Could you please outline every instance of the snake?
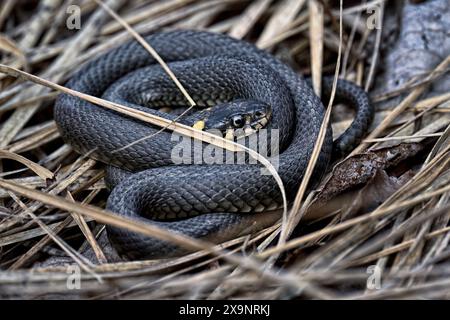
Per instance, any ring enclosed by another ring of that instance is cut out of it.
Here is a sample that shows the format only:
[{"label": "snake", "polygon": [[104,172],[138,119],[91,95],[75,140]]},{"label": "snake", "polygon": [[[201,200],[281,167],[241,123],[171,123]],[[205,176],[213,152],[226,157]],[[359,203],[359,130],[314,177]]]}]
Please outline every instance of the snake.
[{"label": "snake", "polygon": [[[153,56],[135,40],[131,40],[89,61],[71,76],[66,84],[68,88],[203,130],[213,129],[230,139],[230,132],[239,132],[244,140],[264,130],[277,143],[277,150],[266,155],[269,161],[276,160],[276,169],[282,180],[289,203],[293,200],[304,175],[324,119],[325,109],[321,99],[330,95],[333,82],[332,77],[322,77],[322,98],[315,94],[310,81],[271,54],[246,41],[207,31],[185,30],[174,30],[148,34],[144,38],[161,57],[196,103],[195,107],[180,115],[177,109],[189,106],[189,102]],[[174,161],[174,153],[185,137],[135,118],[91,103],[73,95],[62,93],[56,98],[54,116],[60,135],[75,151],[107,165],[106,183],[111,190],[105,209],[143,224],[151,224],[188,237],[219,243],[260,230],[275,223],[280,217],[280,209],[283,205],[282,194],[273,176],[269,174],[262,174],[261,165],[246,158],[240,163],[197,161],[194,150],[206,151],[208,143],[190,144],[183,151],[183,161]],[[367,131],[373,116],[373,110],[367,93],[357,85],[339,78],[336,88],[336,101],[345,103],[355,110],[353,121],[343,134],[333,142],[331,125],[328,125],[311,179],[312,186],[320,181],[332,158],[346,154],[359,143]],[[190,251],[179,245],[118,227],[106,225],[109,240],[118,253],[126,259],[153,259],[177,256]]]}]

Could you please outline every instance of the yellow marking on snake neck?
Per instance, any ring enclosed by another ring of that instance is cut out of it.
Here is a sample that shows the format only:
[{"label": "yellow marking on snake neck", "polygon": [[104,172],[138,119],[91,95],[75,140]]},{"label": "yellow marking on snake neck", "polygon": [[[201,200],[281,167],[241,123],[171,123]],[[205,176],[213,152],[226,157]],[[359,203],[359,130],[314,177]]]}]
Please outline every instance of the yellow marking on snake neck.
[{"label": "yellow marking on snake neck", "polygon": [[234,130],[232,129],[227,129],[225,137],[226,140],[234,141]]},{"label": "yellow marking on snake neck", "polygon": [[205,122],[204,120],[200,120],[195,123],[194,124],[192,127],[195,129],[202,130],[205,128]]}]

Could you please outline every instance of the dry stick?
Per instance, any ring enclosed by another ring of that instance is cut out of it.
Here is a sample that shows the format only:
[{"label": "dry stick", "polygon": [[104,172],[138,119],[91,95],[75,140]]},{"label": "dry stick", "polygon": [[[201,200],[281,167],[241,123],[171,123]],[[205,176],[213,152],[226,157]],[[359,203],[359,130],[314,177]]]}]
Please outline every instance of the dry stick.
[{"label": "dry stick", "polygon": [[[366,138],[367,139],[372,139],[376,138],[400,115],[424,92],[427,87],[429,83],[427,82],[414,89],[396,108],[394,108],[391,112]],[[440,72],[445,69],[446,69],[450,62],[450,54],[436,67],[434,71],[429,74],[426,79],[431,78],[436,72]],[[363,152],[369,145],[369,143],[361,143],[348,157]]]},{"label": "dry stick", "polygon": [[[218,5],[222,5],[224,1],[229,2],[237,2],[240,0],[211,0],[207,2],[195,3],[191,6],[186,7],[166,14],[134,26],[135,30],[142,34],[152,33],[162,29],[171,23],[175,23],[191,15]],[[116,46],[129,40],[131,35],[126,31],[125,31],[110,37],[90,50],[88,50],[77,59],[78,62],[83,62],[104,52]]]},{"label": "dry stick", "polygon": [[[45,188],[47,184],[46,184],[45,180],[41,179],[40,177],[34,176],[27,176],[29,177],[10,179],[13,181],[20,184],[24,184],[34,188]],[[0,189],[0,199],[2,199],[9,198],[9,194],[5,191]],[[3,223],[3,220],[1,224],[0,222],[0,227]],[[0,176],[5,176],[2,174],[0,174]],[[1,231],[0,229],[0,233],[1,235]]]},{"label": "dry stick", "polygon": [[[355,13],[361,12],[363,11],[367,11],[368,8],[372,8],[375,6],[377,6],[384,2],[388,1],[386,0],[374,0],[368,2],[357,5],[350,7],[349,7],[344,10],[343,11],[343,15],[349,15]],[[333,14],[337,15],[339,14],[338,10],[332,10]]]},{"label": "dry stick", "polygon": [[50,22],[55,9],[56,9],[59,4],[60,0],[41,0],[36,11],[36,12],[28,23],[27,32],[25,32],[23,37],[20,41],[20,47],[25,48],[30,48],[34,47],[39,40],[40,35]]},{"label": "dry stick", "polygon": [[[290,212],[288,223],[283,223],[281,233],[277,247],[279,249],[281,249],[286,240],[302,216],[297,214],[300,208],[309,181],[311,177],[325,138],[330,119],[332,107],[334,100],[339,72],[341,59],[342,47],[342,33],[343,29],[342,18],[342,14],[340,17],[340,38],[339,49],[334,78],[330,99],[315,145],[313,152],[307,167],[306,171]],[[342,0],[340,0],[340,7],[342,13]]]},{"label": "dry stick", "polygon": [[61,28],[66,21],[68,14],[67,10],[69,6],[75,4],[75,0],[62,0],[63,3],[59,6],[58,10],[52,15],[52,19],[50,19],[51,23],[48,27],[44,34],[42,35],[42,39],[40,43],[40,47],[47,45],[53,41],[51,40],[55,40],[55,37],[59,35]]},{"label": "dry stick", "polygon": [[[438,158],[443,158],[439,155],[437,155],[438,150],[444,146],[444,161],[440,164],[439,168],[435,168],[435,173],[426,179],[430,182],[431,186],[429,188],[426,181],[423,182],[424,188],[428,189],[434,187],[438,187],[443,185],[448,184],[448,178],[444,180],[448,173],[444,173],[438,180],[433,180],[433,175],[437,178],[448,165],[450,158],[448,158],[448,151],[445,157],[445,150],[450,148],[450,145],[446,141],[450,132],[450,126],[448,126],[444,134],[438,141],[434,146],[432,150],[425,161],[425,164],[430,163],[430,161],[433,157]],[[426,215],[426,223],[422,227],[420,231],[417,231],[418,235],[414,238],[414,242],[411,247],[406,254],[404,254],[399,263],[396,263],[395,266],[397,270],[414,254],[416,257],[420,255],[419,250],[423,250],[424,242],[427,230],[431,225],[432,221],[436,220],[428,213]],[[437,207],[442,207],[444,203],[448,202],[449,193],[440,197],[439,201],[434,205]],[[439,223],[436,223],[436,227],[442,224],[442,226],[446,226],[450,216],[440,218]],[[424,260],[416,268],[423,269],[424,265],[423,262],[427,260],[431,255],[430,251],[426,256]],[[409,220],[417,221],[420,217],[412,218]],[[431,185],[431,181],[435,181],[437,182]],[[421,206],[422,210],[426,206]],[[409,238],[407,234],[404,238]],[[423,246],[419,249],[419,245]],[[429,204],[433,203],[430,200]],[[384,261],[388,260],[385,257]],[[418,263],[417,258],[415,263]],[[411,278],[410,281],[414,281]],[[433,250],[436,248],[434,246]],[[447,236],[448,239],[448,233]]]},{"label": "dry stick", "polygon": [[216,5],[218,6],[213,6],[204,10],[202,10],[171,26],[175,29],[194,29],[199,30],[206,29],[220,14],[226,10],[228,4],[225,3],[221,4]]},{"label": "dry stick", "polygon": [[[4,52],[12,54],[15,58],[11,61],[12,60],[3,59],[4,62],[16,67],[20,68],[21,67],[28,71],[28,62],[26,57],[22,50],[19,48],[18,44],[6,36],[4,36],[0,34],[0,52]],[[5,77],[0,76],[0,80],[1,80]]]},{"label": "dry stick", "polygon": [[47,144],[48,142],[56,139],[60,137],[60,134],[56,126],[52,126],[54,127],[47,128],[27,138],[17,142],[9,144],[6,150],[17,153],[22,153],[33,149],[37,149],[39,146]]},{"label": "dry stick", "polygon": [[[4,246],[12,244],[17,244],[23,241],[29,240],[38,237],[46,235],[45,231],[38,227],[36,228],[29,229],[8,235],[0,237],[0,246]],[[56,222],[47,225],[53,230],[57,230],[58,226],[61,222]],[[78,225],[72,220],[66,228],[73,228]],[[88,222],[93,221],[92,219],[88,218],[87,220]],[[44,220],[43,216],[40,220]],[[31,223],[27,223],[27,225],[31,225]]]},{"label": "dry stick", "polygon": [[209,250],[210,245],[205,242],[199,240],[195,240],[166,230],[152,225],[144,225],[139,222],[119,216],[109,211],[98,209],[97,207],[90,205],[82,205],[65,199],[28,188],[0,178],[0,186],[3,188],[26,197],[69,212],[73,212],[90,217],[101,223],[112,225],[118,227],[122,227],[126,224],[130,231],[138,232],[151,237],[155,237],[162,240],[174,242],[188,249],[196,249]]},{"label": "dry stick", "polygon": [[57,128],[56,124],[54,120],[48,120],[46,121],[38,123],[40,124],[32,125],[30,126],[21,131],[21,133],[17,135],[13,141],[11,142],[16,143],[21,140],[30,138],[31,137],[36,134],[38,134],[42,132],[51,128]]},{"label": "dry stick", "polygon": [[448,104],[450,101],[450,91],[449,93],[443,94],[429,98],[424,99],[415,104],[413,108],[418,111],[422,109],[428,110],[427,109],[431,106],[435,106],[440,108],[444,108],[448,106]]},{"label": "dry stick", "polygon": [[422,284],[414,285],[409,287],[403,288],[390,288],[382,290],[374,290],[369,293],[361,295],[352,295],[346,298],[351,300],[360,299],[400,299],[398,298],[411,299],[415,297],[415,296],[404,295],[410,293],[410,295],[417,293],[422,293],[418,296],[423,297],[422,289],[425,291],[427,288],[429,292],[434,292],[442,287],[445,287],[442,290],[448,294],[450,286],[450,280],[446,279],[440,279],[432,281]]},{"label": "dry stick", "polygon": [[[437,239],[433,239],[430,242],[431,247],[421,260],[420,262],[414,269],[418,270],[422,270],[427,267],[427,272],[431,271],[430,263],[431,264],[438,261],[442,255],[448,255],[448,251],[446,251],[448,246],[450,238],[450,233],[440,235]],[[448,225],[449,220],[450,216],[445,217],[447,218],[441,219],[435,225],[441,228],[436,230],[442,230],[443,227]],[[440,198],[439,202],[448,202],[450,198],[450,194],[447,195]]]}]

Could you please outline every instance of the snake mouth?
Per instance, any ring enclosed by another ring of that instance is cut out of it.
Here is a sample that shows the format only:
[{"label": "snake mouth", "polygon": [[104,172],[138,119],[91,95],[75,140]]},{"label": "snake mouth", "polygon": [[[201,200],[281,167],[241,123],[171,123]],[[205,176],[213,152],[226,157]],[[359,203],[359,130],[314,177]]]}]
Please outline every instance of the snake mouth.
[{"label": "snake mouth", "polygon": [[[222,132],[222,138],[232,141],[236,139],[247,137],[257,132],[268,124],[269,120],[266,116],[265,118],[260,119],[256,122],[244,125],[242,128],[229,128]],[[198,120],[192,127],[199,130],[205,130],[205,120]]]},{"label": "snake mouth", "polygon": [[259,130],[267,126],[272,116],[272,109],[270,105],[261,101],[253,99],[236,99],[235,101],[222,103],[202,111],[198,120],[192,125],[194,129],[203,130],[215,130],[214,134],[219,135],[228,140],[233,140],[249,136],[255,133]]},{"label": "snake mouth", "polygon": [[232,141],[249,136],[256,133],[261,129],[266,127],[271,119],[272,113],[271,109],[269,108],[262,110],[257,110],[250,113],[242,114],[236,114],[228,118],[217,120],[215,124],[211,124],[211,119],[207,118],[197,121],[191,126],[194,128],[199,130],[218,129],[221,133],[224,139]]},{"label": "snake mouth", "polygon": [[240,128],[228,128],[223,135],[223,139],[224,138],[228,140],[233,140],[242,138],[247,137],[258,132],[260,129],[265,128],[268,124],[270,120],[271,116],[271,111],[269,110],[263,113],[257,112],[256,115],[246,115],[244,118],[246,123]]}]

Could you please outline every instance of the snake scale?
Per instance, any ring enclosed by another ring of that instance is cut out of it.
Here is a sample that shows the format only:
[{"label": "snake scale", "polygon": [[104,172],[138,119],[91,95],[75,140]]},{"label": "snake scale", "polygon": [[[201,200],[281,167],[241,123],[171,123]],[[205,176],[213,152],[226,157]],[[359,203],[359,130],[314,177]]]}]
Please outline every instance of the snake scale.
[{"label": "snake scale", "polygon": [[[142,139],[156,133],[159,128],[92,104],[73,96],[61,93],[55,103],[55,119],[63,138],[77,151],[108,165],[107,180],[112,189],[106,208],[120,215],[146,223],[150,223],[185,235],[218,243],[241,234],[252,232],[274,222],[280,216],[269,213],[282,206],[281,195],[273,176],[261,174],[261,166],[254,164],[186,164],[174,165],[170,154],[179,141],[172,141],[170,132],[164,131],[148,139]],[[319,97],[315,95],[307,80],[270,54],[257,48],[251,44],[225,35],[201,31],[184,30],[150,34],[145,39],[161,56],[196,102],[205,106],[218,103],[224,109],[235,100],[261,101],[271,107],[272,114],[268,129],[278,129],[280,152],[278,159],[278,172],[283,181],[289,200],[294,196],[304,174],[323,120],[325,109]],[[188,104],[169,78],[146,50],[137,41],[130,41],[89,62],[73,75],[66,85],[71,89],[107,99],[173,120],[175,115],[157,110],[152,104]],[[339,79],[336,96],[355,109],[355,117],[351,125],[333,144],[331,126],[327,131],[312,180],[317,182],[329,163],[332,153],[339,154],[348,152],[365,134],[374,113],[367,95],[359,86]],[[178,255],[186,251],[173,244],[131,232],[125,229],[107,226],[109,240],[120,254],[130,259],[158,258]],[[323,82],[324,95],[331,89],[331,79],[325,78]]]}]

